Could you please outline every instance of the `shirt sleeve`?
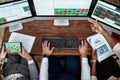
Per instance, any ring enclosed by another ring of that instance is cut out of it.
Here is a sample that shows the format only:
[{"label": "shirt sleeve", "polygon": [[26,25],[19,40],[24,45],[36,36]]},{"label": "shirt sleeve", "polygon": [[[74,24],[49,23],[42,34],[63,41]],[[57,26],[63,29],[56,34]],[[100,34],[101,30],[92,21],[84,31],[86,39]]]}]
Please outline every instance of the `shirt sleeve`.
[{"label": "shirt sleeve", "polygon": [[30,80],[38,80],[39,78],[38,71],[35,63],[34,60],[30,60],[28,61],[28,65],[30,76]]},{"label": "shirt sleeve", "polygon": [[91,80],[97,80],[97,77],[95,76],[91,76]]},{"label": "shirt sleeve", "polygon": [[81,67],[82,65],[81,72],[81,80],[90,80],[90,68],[88,63],[88,59],[86,58],[82,58],[82,60]]},{"label": "shirt sleeve", "polygon": [[39,79],[42,80],[48,80],[48,58],[46,57],[44,57],[41,64],[40,72]]},{"label": "shirt sleeve", "polygon": [[113,47],[113,51],[119,58],[120,60],[120,43],[118,43]]}]

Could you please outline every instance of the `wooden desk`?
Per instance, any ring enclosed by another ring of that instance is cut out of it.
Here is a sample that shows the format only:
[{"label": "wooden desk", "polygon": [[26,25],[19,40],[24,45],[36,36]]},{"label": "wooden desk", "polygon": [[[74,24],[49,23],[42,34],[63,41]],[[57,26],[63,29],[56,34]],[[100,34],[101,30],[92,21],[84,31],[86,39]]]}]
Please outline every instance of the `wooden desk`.
[{"label": "wooden desk", "polygon": [[[90,23],[84,20],[78,21],[79,20],[74,20],[70,21],[70,25],[66,27],[64,26],[65,27],[60,26],[62,27],[55,26],[53,25],[53,21],[51,20],[42,20],[40,21],[34,21],[28,22],[23,24],[24,28],[23,30],[17,31],[17,32],[33,36],[37,37],[36,38],[36,39],[31,52],[32,55],[41,55],[41,51],[42,51],[40,47],[41,47],[40,42],[41,38],[44,37],[51,37],[49,36],[56,37],[77,37],[80,39],[78,40],[87,39],[85,38],[93,34],[95,34],[91,31],[90,27]],[[53,56],[54,55],[80,55],[78,51],[79,50],[54,50]],[[4,41],[8,41],[9,37],[11,33],[9,31],[7,27],[5,30],[5,34],[3,42]]]}]

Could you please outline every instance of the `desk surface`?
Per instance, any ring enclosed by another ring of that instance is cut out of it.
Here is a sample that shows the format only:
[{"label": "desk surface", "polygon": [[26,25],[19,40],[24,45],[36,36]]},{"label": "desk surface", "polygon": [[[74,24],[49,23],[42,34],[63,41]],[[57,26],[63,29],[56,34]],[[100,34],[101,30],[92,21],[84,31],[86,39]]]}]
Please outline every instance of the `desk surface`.
[{"label": "desk surface", "polygon": [[[36,38],[36,39],[34,43],[33,47],[31,51],[31,55],[41,55],[42,49],[39,47],[41,47],[40,42],[41,38],[44,37],[52,37],[50,36],[55,37],[78,37],[79,39],[79,41],[83,39],[87,39],[85,38],[93,34],[95,34],[91,31],[90,27],[90,23],[88,21],[84,20],[72,20],[70,21],[70,25],[65,27],[66,26],[62,27],[64,26],[54,26],[53,24],[53,20],[36,20],[38,21],[34,21],[28,22],[23,24],[24,28],[23,30],[17,31],[15,32],[17,32],[33,36],[37,37]],[[54,50],[53,55],[80,55],[78,51],[79,50]],[[6,28],[5,31],[4,40],[2,41],[8,41],[9,37],[11,33],[10,33],[8,28]]]}]

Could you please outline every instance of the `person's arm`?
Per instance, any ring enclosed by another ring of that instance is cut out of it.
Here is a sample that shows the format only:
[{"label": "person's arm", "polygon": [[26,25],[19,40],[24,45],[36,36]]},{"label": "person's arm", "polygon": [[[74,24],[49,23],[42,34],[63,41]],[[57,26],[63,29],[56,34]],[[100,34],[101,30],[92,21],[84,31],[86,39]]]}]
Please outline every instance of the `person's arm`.
[{"label": "person's arm", "polygon": [[86,58],[82,58],[81,69],[81,80],[90,80],[90,68],[88,64],[88,59]]},{"label": "person's arm", "polygon": [[90,80],[90,67],[89,66],[87,57],[88,53],[88,45],[86,41],[84,39],[81,43],[81,45],[79,45],[79,51],[81,55],[82,59],[81,66],[81,80]]},{"label": "person's arm", "polygon": [[42,80],[48,80],[48,55],[49,57],[52,53],[54,49],[54,46],[50,51],[50,42],[46,41],[45,40],[43,44],[42,42],[42,53],[44,56],[42,60],[40,71],[39,79]]},{"label": "person's arm", "polygon": [[91,26],[92,31],[103,35],[106,39],[111,47],[112,48],[116,45],[118,41],[110,35],[107,31],[103,29],[101,25],[99,24],[97,20],[96,21],[88,20],[88,21],[92,23]]},{"label": "person's arm", "polygon": [[39,79],[39,75],[37,74],[39,74],[35,63],[33,59],[32,59],[28,61],[28,66],[30,75],[30,79],[33,80],[38,80]]},{"label": "person's arm", "polygon": [[4,51],[4,47],[2,47],[2,50],[0,54],[0,68],[2,69],[4,63],[7,62],[7,57],[6,59],[7,52]]},{"label": "person's arm", "polygon": [[43,57],[41,65],[40,70],[39,80],[48,80],[48,58],[47,57]]},{"label": "person's arm", "polygon": [[7,62],[6,56],[7,54],[8,53],[4,51],[4,47],[2,47],[2,50],[0,54],[0,80],[4,80],[4,78],[2,74],[2,71],[3,65],[6,61]]},{"label": "person's arm", "polygon": [[97,75],[96,71],[96,67],[97,57],[97,53],[96,55],[95,50],[92,50],[92,55],[91,53],[92,57],[91,64],[92,64],[91,73],[91,80],[97,80],[96,73]]},{"label": "person's arm", "polygon": [[28,67],[30,75],[30,80],[38,80],[39,78],[38,71],[36,65],[34,61],[27,51],[23,48],[22,53],[18,53],[21,57],[25,58],[28,62]]}]

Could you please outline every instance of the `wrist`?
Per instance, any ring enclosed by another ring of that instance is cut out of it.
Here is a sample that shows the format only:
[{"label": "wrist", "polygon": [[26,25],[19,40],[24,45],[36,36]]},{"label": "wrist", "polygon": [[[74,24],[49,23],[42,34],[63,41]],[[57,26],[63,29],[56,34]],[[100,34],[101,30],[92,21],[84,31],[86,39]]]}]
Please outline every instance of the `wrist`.
[{"label": "wrist", "polygon": [[101,30],[100,34],[105,35],[103,34],[108,33],[104,30]]},{"label": "wrist", "polygon": [[94,63],[96,63],[98,61],[93,59],[89,62]]},{"label": "wrist", "polygon": [[26,58],[27,61],[32,60],[32,57],[30,56]]},{"label": "wrist", "polygon": [[87,55],[81,55],[82,58],[87,58]]}]

